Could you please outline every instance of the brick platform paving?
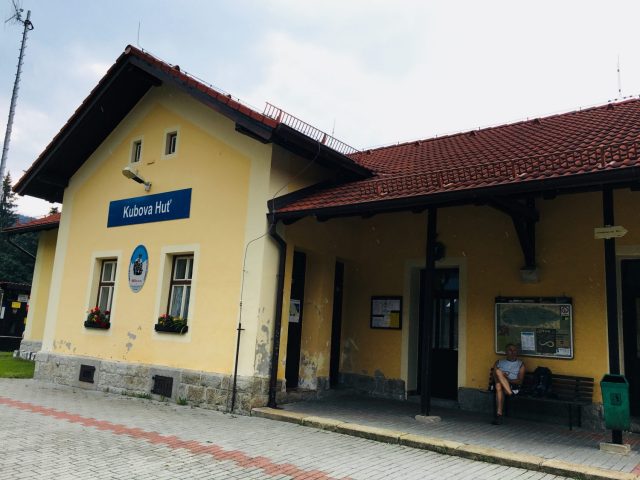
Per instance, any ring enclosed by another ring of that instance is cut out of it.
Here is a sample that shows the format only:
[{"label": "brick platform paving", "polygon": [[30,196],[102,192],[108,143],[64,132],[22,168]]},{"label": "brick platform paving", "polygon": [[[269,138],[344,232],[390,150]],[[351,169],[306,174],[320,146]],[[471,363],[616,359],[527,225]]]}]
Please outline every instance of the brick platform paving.
[{"label": "brick platform paving", "polygon": [[467,478],[492,480],[512,478],[538,480],[558,479],[562,477],[475,461],[394,445],[389,445],[330,432],[252,417],[230,415],[212,411],[117,395],[54,386],[30,381],[0,379],[0,478],[23,479],[173,479],[177,478],[248,479],[342,479],[365,480]]}]

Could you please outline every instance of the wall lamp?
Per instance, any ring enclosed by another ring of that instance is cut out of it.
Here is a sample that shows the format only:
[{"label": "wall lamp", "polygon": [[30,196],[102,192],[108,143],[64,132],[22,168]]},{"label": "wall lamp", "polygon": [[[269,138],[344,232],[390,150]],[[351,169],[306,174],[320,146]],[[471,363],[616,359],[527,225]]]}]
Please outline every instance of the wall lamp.
[{"label": "wall lamp", "polygon": [[132,169],[129,165],[123,168],[122,173],[125,177],[133,180],[138,183],[143,184],[145,188],[145,191],[149,191],[151,187],[151,182],[147,181],[143,178],[139,176],[137,170]]}]

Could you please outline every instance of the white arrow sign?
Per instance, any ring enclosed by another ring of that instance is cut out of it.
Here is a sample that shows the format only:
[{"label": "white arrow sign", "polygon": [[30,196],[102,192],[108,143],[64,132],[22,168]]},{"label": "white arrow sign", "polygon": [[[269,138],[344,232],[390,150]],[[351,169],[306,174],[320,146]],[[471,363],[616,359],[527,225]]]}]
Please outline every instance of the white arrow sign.
[{"label": "white arrow sign", "polygon": [[610,227],[602,227],[594,229],[594,239],[609,239],[622,237],[629,232],[622,226],[612,226]]}]

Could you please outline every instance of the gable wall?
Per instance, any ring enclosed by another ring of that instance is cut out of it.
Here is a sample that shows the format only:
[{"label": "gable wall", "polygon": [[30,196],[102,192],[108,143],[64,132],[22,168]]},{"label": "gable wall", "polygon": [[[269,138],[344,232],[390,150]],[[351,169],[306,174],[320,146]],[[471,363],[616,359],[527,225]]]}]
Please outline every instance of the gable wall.
[{"label": "gable wall", "polygon": [[[58,353],[227,373],[232,371],[235,352],[235,339],[244,244],[252,232],[246,232],[248,220],[265,215],[266,201],[260,190],[268,191],[268,178],[263,176],[269,165],[271,147],[236,133],[232,122],[175,90],[163,87],[150,92],[96,151],[73,177],[65,193],[64,208],[45,335],[45,350]],[[143,187],[124,177],[120,171],[129,162],[132,142],[139,137],[143,140],[142,160],[138,166],[139,174],[153,183],[150,194],[192,187],[191,213],[188,219],[106,228],[109,201],[146,195]],[[184,335],[158,334],[153,329],[159,315],[166,312],[167,293],[163,291],[162,266],[167,263],[167,251],[196,253],[188,332]],[[88,308],[95,304],[89,289],[96,278],[95,270],[96,258],[118,257],[118,267],[110,331],[87,330],[82,326]],[[149,254],[149,270],[145,285],[139,293],[129,290],[127,272],[130,257],[137,244],[145,244]],[[179,132],[177,153],[171,158],[163,157],[164,135],[173,128]],[[247,359],[242,362],[246,373],[253,374],[253,352],[245,349]],[[251,332],[247,332],[246,338],[251,345]]]}]

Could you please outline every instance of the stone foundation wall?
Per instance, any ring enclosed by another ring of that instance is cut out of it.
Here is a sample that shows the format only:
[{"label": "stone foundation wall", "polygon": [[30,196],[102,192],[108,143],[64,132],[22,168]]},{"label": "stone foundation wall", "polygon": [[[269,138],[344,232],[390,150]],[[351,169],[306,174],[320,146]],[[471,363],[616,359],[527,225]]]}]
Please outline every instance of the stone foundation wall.
[{"label": "stone foundation wall", "polygon": [[[151,393],[154,383],[153,376],[158,375],[174,378],[171,396],[166,398],[178,402],[185,402],[205,408],[230,411],[233,381],[231,375],[161,367],[157,366],[108,361],[89,357],[71,356],[40,352],[35,356],[36,364],[34,379],[81,388],[119,393],[136,396],[147,396],[158,399],[162,397]],[[237,385],[234,411],[248,413],[252,408],[267,405],[269,381],[267,377],[239,377],[237,379]],[[94,383],[88,383],[79,380],[81,364],[95,367]]]},{"label": "stone foundation wall", "polygon": [[14,352],[14,357],[16,357],[28,360],[35,360],[36,354],[41,350],[42,346],[42,342],[38,341],[22,340],[19,349]]},{"label": "stone foundation wall", "polygon": [[340,373],[340,384],[372,396],[401,400],[406,400],[405,382],[400,379],[388,379],[380,374],[372,377],[364,375],[349,373]]}]

